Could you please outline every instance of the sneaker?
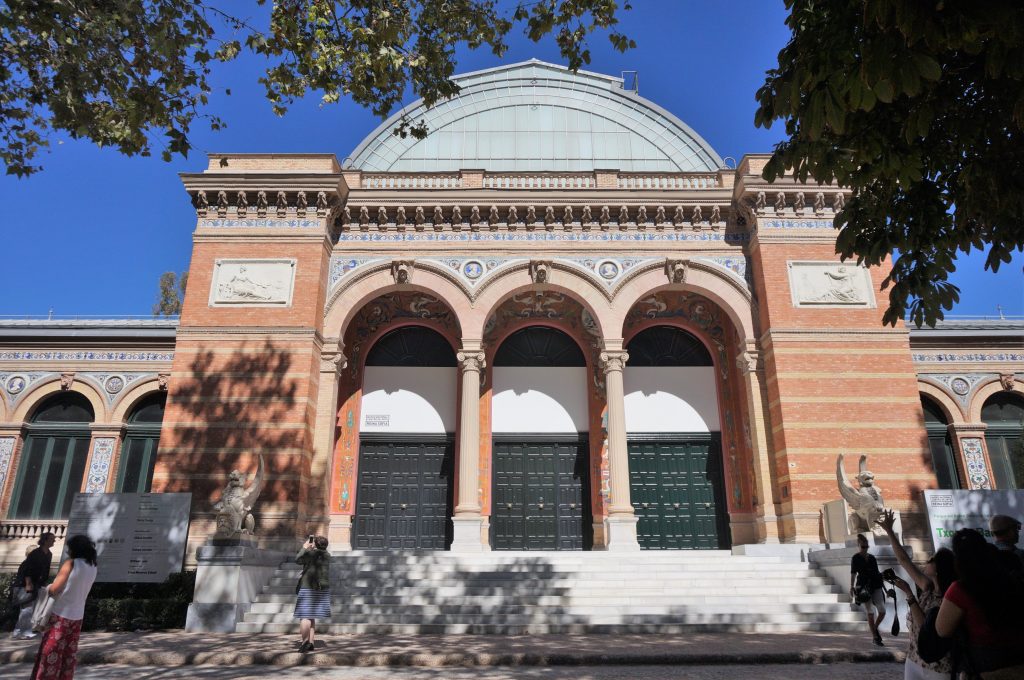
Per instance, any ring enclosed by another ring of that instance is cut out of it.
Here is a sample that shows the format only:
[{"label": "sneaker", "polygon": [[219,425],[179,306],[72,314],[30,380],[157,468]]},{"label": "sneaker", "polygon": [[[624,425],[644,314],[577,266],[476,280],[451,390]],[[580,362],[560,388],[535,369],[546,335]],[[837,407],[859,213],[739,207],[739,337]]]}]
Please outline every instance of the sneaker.
[{"label": "sneaker", "polygon": [[876,635],[873,640],[873,641],[876,646],[883,647],[884,645],[882,638],[880,635]]},{"label": "sneaker", "polygon": [[22,636],[22,631],[18,629],[15,629],[12,633],[10,637],[11,639],[16,640],[21,638]]}]

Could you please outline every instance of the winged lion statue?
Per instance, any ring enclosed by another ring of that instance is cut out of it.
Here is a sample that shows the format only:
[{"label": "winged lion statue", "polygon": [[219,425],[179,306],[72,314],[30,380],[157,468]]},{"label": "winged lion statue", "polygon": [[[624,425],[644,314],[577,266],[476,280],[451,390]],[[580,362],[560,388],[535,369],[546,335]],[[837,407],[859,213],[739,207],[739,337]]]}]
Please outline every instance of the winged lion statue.
[{"label": "winged lion statue", "polygon": [[856,477],[859,487],[855,489],[846,479],[843,460],[843,454],[839,454],[837,460],[837,467],[836,471],[839,490],[842,496],[848,503],[854,514],[850,518],[855,526],[851,527],[853,533],[866,531],[871,532],[877,528],[876,521],[882,514],[884,507],[881,490],[874,484],[874,474],[867,470],[867,455],[861,455],[859,462],[859,471]]},{"label": "winged lion statue", "polygon": [[261,453],[258,459],[258,467],[248,487],[244,486],[244,475],[238,470],[234,470],[229,474],[228,482],[221,495],[221,499],[212,505],[216,513],[216,527],[215,538],[236,538],[242,535],[254,535],[255,521],[251,511],[264,485],[264,460]]}]

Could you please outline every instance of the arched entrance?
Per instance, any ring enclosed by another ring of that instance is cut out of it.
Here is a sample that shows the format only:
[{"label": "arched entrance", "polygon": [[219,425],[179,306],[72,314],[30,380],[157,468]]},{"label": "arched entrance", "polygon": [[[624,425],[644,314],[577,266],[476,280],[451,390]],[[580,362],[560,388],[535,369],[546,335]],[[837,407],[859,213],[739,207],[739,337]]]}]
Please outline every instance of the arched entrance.
[{"label": "arched entrance", "polygon": [[513,332],[499,346],[493,360],[492,430],[493,434],[491,544],[494,550],[590,550],[593,541],[589,466],[587,372],[585,356],[576,341],[563,331],[547,326],[529,326]]},{"label": "arched entrance", "polygon": [[930,454],[938,485],[940,489],[957,489],[962,488],[959,480],[952,440],[948,431],[948,420],[941,407],[928,397],[922,396],[921,401]]},{"label": "arched entrance", "polygon": [[453,466],[457,374],[455,353],[448,340],[435,330],[420,326],[406,326],[387,332],[376,341],[367,353],[362,383],[358,477],[352,547],[365,550],[446,549],[452,540]]},{"label": "arched entrance", "polygon": [[997,489],[1024,489],[1024,399],[1018,394],[1007,392],[1000,392],[989,398],[982,407],[981,414],[982,420],[987,426],[985,437]]},{"label": "arched entrance", "polygon": [[673,326],[659,325],[640,330],[627,344],[629,359],[624,372],[626,425],[628,436],[631,489],[631,500],[638,518],[638,540],[642,549],[716,549],[728,546],[728,522],[725,498],[719,408],[714,362],[706,346],[692,334]]}]

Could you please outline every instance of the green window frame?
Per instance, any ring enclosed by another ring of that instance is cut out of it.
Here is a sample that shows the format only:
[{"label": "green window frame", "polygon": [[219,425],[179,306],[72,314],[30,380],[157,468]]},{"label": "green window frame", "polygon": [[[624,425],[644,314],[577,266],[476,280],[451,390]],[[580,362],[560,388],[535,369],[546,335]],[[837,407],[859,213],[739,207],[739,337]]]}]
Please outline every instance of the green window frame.
[{"label": "green window frame", "polygon": [[79,427],[52,427],[30,431],[24,443],[9,514],[12,519],[65,519],[69,516],[73,497],[80,491],[85,472],[91,438],[89,431],[84,431]]},{"label": "green window frame", "polygon": [[140,430],[130,432],[125,438],[121,450],[116,487],[116,493],[140,493],[149,492],[151,488],[159,439],[159,428],[148,431]]}]

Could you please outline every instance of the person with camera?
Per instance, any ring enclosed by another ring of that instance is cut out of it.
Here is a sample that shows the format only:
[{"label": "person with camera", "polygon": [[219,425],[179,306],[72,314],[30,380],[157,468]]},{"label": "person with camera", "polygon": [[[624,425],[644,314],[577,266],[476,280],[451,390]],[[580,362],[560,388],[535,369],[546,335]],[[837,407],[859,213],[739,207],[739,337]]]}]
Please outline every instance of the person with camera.
[{"label": "person with camera", "polygon": [[954,554],[947,548],[940,548],[920,569],[911,559],[894,531],[895,513],[891,510],[885,510],[877,523],[886,532],[898,563],[910,576],[916,586],[916,593],[906,581],[895,574],[894,570],[888,569],[883,572],[883,579],[904,592],[908,605],[907,626],[909,634],[909,643],[904,668],[904,680],[948,680],[952,671],[951,661],[948,654],[938,661],[930,663],[923,660],[918,651],[918,636],[928,611],[940,605],[946,591],[956,578]]},{"label": "person with camera", "polygon": [[869,544],[867,538],[862,534],[858,534],[857,539],[859,550],[851,559],[851,596],[857,604],[865,607],[869,628],[872,634],[874,644],[883,647],[883,643],[879,628],[886,615],[885,596],[882,577],[879,571],[876,558],[868,552]]},{"label": "person with camera", "polygon": [[293,617],[300,621],[300,642],[299,651],[304,653],[313,650],[315,645],[315,623],[317,619],[326,619],[331,616],[330,603],[330,555],[327,550],[328,540],[323,536],[309,535],[306,543],[297,555],[296,562],[302,566],[302,572],[296,587],[297,598]]}]

